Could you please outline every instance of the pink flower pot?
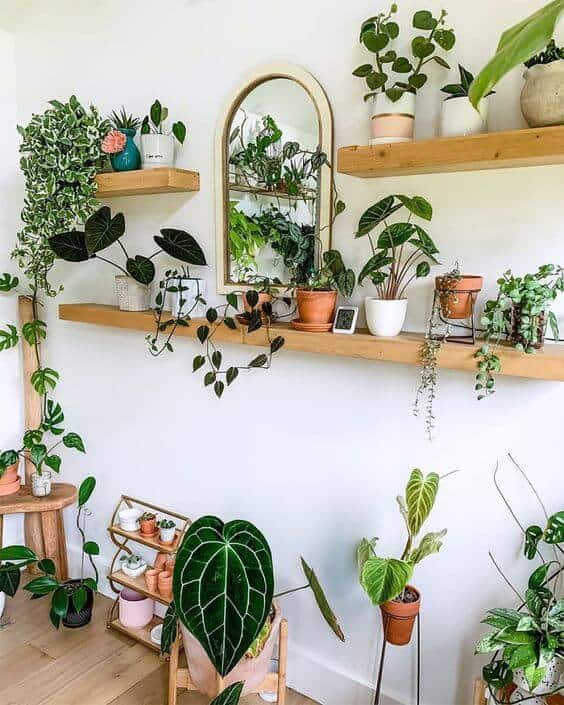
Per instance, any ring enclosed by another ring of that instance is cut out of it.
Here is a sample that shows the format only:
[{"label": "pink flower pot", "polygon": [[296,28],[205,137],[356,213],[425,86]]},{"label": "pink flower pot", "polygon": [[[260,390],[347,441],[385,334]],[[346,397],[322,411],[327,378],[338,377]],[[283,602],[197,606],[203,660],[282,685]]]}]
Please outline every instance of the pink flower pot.
[{"label": "pink flower pot", "polygon": [[152,620],[154,612],[154,601],[135,591],[128,588],[121,589],[119,600],[119,619],[123,626],[130,628],[141,628],[147,625]]}]

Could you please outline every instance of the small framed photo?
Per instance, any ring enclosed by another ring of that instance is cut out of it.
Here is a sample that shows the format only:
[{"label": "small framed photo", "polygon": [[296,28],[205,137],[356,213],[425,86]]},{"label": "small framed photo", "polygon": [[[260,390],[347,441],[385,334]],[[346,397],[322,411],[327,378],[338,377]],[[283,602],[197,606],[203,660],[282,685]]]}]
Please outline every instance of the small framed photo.
[{"label": "small framed photo", "polygon": [[355,332],[359,308],[352,306],[338,306],[336,313],[333,328],[333,333],[352,334]]}]

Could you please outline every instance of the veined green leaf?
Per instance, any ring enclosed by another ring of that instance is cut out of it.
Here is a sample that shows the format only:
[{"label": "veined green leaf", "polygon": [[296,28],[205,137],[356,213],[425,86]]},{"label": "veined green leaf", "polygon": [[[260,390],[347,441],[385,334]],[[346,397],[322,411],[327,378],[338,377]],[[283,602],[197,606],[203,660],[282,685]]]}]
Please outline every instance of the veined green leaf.
[{"label": "veined green leaf", "polygon": [[361,584],[375,605],[380,605],[395,598],[403,591],[412,575],[413,570],[411,565],[401,560],[390,558],[386,559],[375,557],[367,560],[364,564],[361,577]]},{"label": "veined green leaf", "polygon": [[425,477],[420,469],[414,469],[412,472],[406,487],[406,503],[408,510],[408,515],[409,529],[412,536],[416,536],[429,515],[434,505],[439,487],[439,474],[432,472]]},{"label": "veined green leaf", "polygon": [[323,617],[330,628],[340,641],[344,642],[345,638],[344,634],[339,624],[337,617],[330,606],[323,589],[315,573],[302,557],[301,562],[305,576],[314,595],[316,602]]}]

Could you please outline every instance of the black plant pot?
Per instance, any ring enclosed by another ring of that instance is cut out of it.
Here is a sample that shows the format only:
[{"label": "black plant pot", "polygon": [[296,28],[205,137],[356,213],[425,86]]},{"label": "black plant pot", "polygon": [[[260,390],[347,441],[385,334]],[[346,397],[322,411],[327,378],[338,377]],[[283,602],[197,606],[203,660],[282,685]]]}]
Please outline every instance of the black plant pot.
[{"label": "black plant pot", "polygon": [[[86,587],[87,597],[86,603],[80,611],[75,610],[71,597],[69,593],[69,606],[67,614],[62,620],[63,625],[68,628],[80,628],[89,624],[91,620],[93,607],[94,593],[90,588]],[[81,580],[70,580],[65,582],[65,586],[75,586],[80,584]]]}]

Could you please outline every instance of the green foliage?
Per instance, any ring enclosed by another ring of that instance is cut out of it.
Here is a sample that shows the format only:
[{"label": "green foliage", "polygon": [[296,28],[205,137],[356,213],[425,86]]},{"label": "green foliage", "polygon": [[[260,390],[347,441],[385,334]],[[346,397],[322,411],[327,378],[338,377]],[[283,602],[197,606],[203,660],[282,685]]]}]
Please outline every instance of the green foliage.
[{"label": "green foliage", "polygon": [[[447,95],[445,101],[453,98],[468,97],[470,87],[474,79],[474,77],[472,73],[459,64],[458,66],[460,78],[460,84],[448,84],[442,87],[441,91]],[[495,91],[490,91],[487,95],[495,94]]]},{"label": "green foliage", "polygon": [[306,283],[307,287],[312,290],[336,290],[343,296],[349,298],[353,293],[356,281],[356,277],[353,270],[345,267],[341,253],[337,250],[333,249],[323,253],[320,266],[311,272]]},{"label": "green foliage", "polygon": [[[374,55],[374,63],[362,64],[353,71],[353,75],[364,79],[370,91],[365,97],[365,101],[379,92],[385,92],[389,99],[395,102],[406,92],[415,93],[427,83],[428,77],[423,70],[427,64],[433,61],[443,68],[450,68],[443,57],[435,53],[438,47],[445,51],[450,51],[455,45],[455,36],[453,30],[445,26],[446,11],[442,10],[437,19],[427,10],[421,10],[414,13],[412,21],[413,28],[425,33],[416,35],[411,42],[411,59],[404,56],[399,56],[395,50],[391,48],[393,40],[398,38],[400,31],[399,25],[391,19],[397,11],[397,6],[394,2],[388,12],[381,12],[375,16],[369,18],[362,23],[359,38],[362,45]],[[392,78],[393,73],[400,74],[401,80]]]},{"label": "green foliage", "polygon": [[440,479],[437,473],[431,472],[426,476],[418,469],[414,469],[412,472],[406,487],[405,499],[408,513],[407,518],[408,529],[411,536],[416,536],[427,519],[434,505],[438,491]]},{"label": "green foliage", "polygon": [[46,329],[47,327],[45,322],[37,319],[26,322],[22,327],[22,334],[27,343],[31,346],[37,345],[41,340],[46,338]]},{"label": "green foliage", "polygon": [[[141,134],[163,134],[164,123],[168,117],[168,108],[161,105],[160,101],[156,98],[150,109],[149,113],[143,120],[141,128]],[[182,144],[185,139],[187,130],[185,124],[177,120],[172,127],[172,133],[177,140]]]},{"label": "green foliage", "polygon": [[164,655],[170,654],[172,645],[177,638],[178,624],[178,617],[174,601],[172,601],[169,606],[165,614],[161,639],[161,654]]},{"label": "green foliage", "polygon": [[236,682],[229,686],[224,690],[214,699],[210,705],[238,705],[242,691],[244,686],[244,682]]},{"label": "green foliage", "polygon": [[0,277],[0,292],[5,293],[9,292],[14,289],[19,285],[19,281],[18,277],[10,275],[9,273],[3,273]]},{"label": "green foliage", "polygon": [[51,368],[45,367],[39,367],[31,376],[30,381],[35,390],[40,396],[44,396],[49,389],[55,389],[60,374]]},{"label": "green foliage", "polygon": [[8,323],[6,330],[0,329],[0,352],[17,346],[19,339],[19,335],[16,327]]},{"label": "green foliage", "polygon": [[345,637],[343,631],[339,624],[337,617],[330,606],[324,591],[314,571],[302,557],[301,560],[302,569],[310,587],[320,611],[326,622],[330,628],[340,641],[345,642]]},{"label": "green foliage", "polygon": [[113,128],[120,130],[121,129],[126,129],[137,130],[141,122],[139,118],[127,113],[124,106],[122,106],[120,111],[111,111],[110,119]]},{"label": "green foliage", "polygon": [[375,556],[365,562],[361,576],[361,584],[372,601],[374,605],[379,605],[396,598],[403,592],[413,573],[413,567],[405,561],[392,558],[382,558]]},{"label": "green foliage", "polygon": [[501,37],[495,54],[474,80],[469,92],[470,101],[477,109],[482,98],[490,92],[495,86],[510,70],[527,61],[546,46],[552,38],[556,26],[564,9],[564,0],[553,0],[525,19],[504,32]]},{"label": "green foliage", "polygon": [[556,44],[554,39],[551,39],[544,51],[540,52],[524,63],[527,68],[529,68],[535,65],[545,65],[559,60],[564,59],[564,47],[558,47]]}]

